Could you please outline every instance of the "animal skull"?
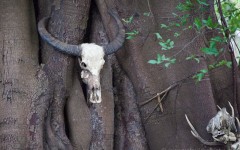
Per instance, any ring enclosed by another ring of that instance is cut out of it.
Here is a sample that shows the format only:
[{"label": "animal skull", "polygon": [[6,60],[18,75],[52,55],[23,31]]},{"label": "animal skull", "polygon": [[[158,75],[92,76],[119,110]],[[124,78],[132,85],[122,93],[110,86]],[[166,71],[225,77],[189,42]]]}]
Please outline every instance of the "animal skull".
[{"label": "animal skull", "polygon": [[44,40],[52,46],[57,50],[64,53],[75,56],[82,58],[79,62],[82,70],[81,73],[81,77],[83,81],[87,86],[87,88],[88,100],[93,103],[100,103],[101,101],[101,97],[100,74],[100,70],[102,69],[104,62],[104,58],[103,58],[105,54],[107,55],[115,53],[119,48],[123,45],[125,37],[125,31],[123,25],[120,20],[114,12],[109,12],[110,14],[115,20],[118,26],[118,32],[114,40],[104,46],[100,46],[93,43],[86,43],[78,45],[74,45],[65,43],[61,41],[60,41],[51,35],[46,29],[47,24],[49,19],[50,18],[46,17],[40,20],[38,24],[38,30],[41,37]]},{"label": "animal skull", "polygon": [[206,128],[207,132],[213,134],[211,135],[215,138],[219,136],[221,136],[225,134],[225,130],[228,129],[231,131],[237,132],[236,131],[236,127],[234,123],[235,121],[234,114],[232,114],[232,116],[227,112],[226,108],[221,108],[218,112],[209,122]]},{"label": "animal skull", "polygon": [[92,103],[100,103],[101,101],[101,95],[100,76],[100,72],[103,67],[104,63],[105,63],[104,58],[104,52],[103,47],[97,45],[93,43],[88,44],[88,43],[81,45],[82,49],[81,58],[81,60],[79,61],[81,69],[82,69],[81,73],[81,77],[83,81],[87,86],[87,88],[88,100]]},{"label": "animal skull", "polygon": [[[240,148],[240,137],[239,139],[240,124],[239,120],[236,118],[235,117],[234,113],[234,109],[230,102],[229,101],[229,105],[231,109],[232,113],[231,115],[227,112],[226,108],[220,108],[218,105],[219,110],[217,114],[210,120],[206,129],[208,133],[211,133],[214,140],[210,142],[203,139],[198,133],[188,118],[186,114],[185,117],[189,125],[190,126],[192,135],[198,139],[201,142],[206,145],[213,146],[221,145],[230,143],[233,150],[239,150]],[[237,124],[235,124],[235,123],[235,118],[237,122]]]}]

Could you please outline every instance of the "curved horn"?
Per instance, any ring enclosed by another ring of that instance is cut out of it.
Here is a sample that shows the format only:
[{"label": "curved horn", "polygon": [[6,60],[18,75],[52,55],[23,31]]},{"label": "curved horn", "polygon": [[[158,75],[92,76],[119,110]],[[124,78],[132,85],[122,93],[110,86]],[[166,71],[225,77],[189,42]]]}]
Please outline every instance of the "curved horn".
[{"label": "curved horn", "polygon": [[42,39],[61,52],[72,55],[76,56],[80,56],[81,52],[81,46],[79,45],[73,45],[62,42],[59,40],[55,38],[46,30],[46,26],[49,20],[49,17],[44,17],[46,18],[41,19],[38,24],[38,30],[40,35]]},{"label": "curved horn", "polygon": [[122,23],[117,16],[117,15],[110,11],[109,12],[111,16],[113,16],[118,26],[118,33],[115,39],[107,45],[105,47],[104,45],[105,54],[108,55],[114,53],[122,46],[125,39],[125,30]]}]

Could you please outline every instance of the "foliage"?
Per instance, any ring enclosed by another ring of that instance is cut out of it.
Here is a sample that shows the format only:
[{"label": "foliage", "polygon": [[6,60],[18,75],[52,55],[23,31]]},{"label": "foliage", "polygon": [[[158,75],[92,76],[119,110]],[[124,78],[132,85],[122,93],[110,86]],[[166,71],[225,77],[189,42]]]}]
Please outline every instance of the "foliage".
[{"label": "foliage", "polygon": [[[224,0],[226,1],[222,1],[222,5],[223,11],[224,16],[227,21],[229,28],[230,32],[233,33],[239,28],[240,28],[240,1],[238,0]],[[217,12],[217,16],[219,17],[219,15]],[[217,8],[216,9],[217,11]]]},{"label": "foliage", "polygon": [[126,19],[122,19],[123,22],[128,23],[126,24],[132,23],[133,19],[133,15],[131,16],[130,17]]},{"label": "foliage", "polygon": [[173,41],[169,39],[165,40],[167,41],[163,40],[163,39],[161,35],[159,34],[161,33],[155,33],[156,37],[159,41],[158,44],[162,47],[161,50],[169,50],[173,48],[174,48],[174,41]]},{"label": "foliage", "polygon": [[134,38],[135,36],[139,34],[139,31],[135,30],[132,31],[128,32],[126,32],[127,37],[125,38],[129,40],[130,40]]},{"label": "foliage", "polygon": [[[173,37],[176,38],[181,37],[181,33],[187,30],[196,30],[197,35],[190,43],[184,46],[184,48],[172,56],[168,56],[165,54],[161,54],[165,52],[163,51],[168,51],[174,48],[175,46],[174,40],[170,38],[166,38],[159,32],[154,33],[158,43],[160,51],[157,55],[156,59],[149,60],[148,63],[154,65],[163,65],[167,68],[172,64],[177,62],[176,56],[187,48],[192,43],[198,38],[204,38],[205,43],[205,47],[198,48],[200,52],[201,51],[203,56],[199,56],[190,53],[185,59],[187,61],[194,60],[199,65],[201,58],[213,57],[217,57],[226,50],[217,46],[220,44],[229,44],[230,38],[239,27],[240,17],[240,0],[227,0],[221,1],[221,6],[222,10],[219,10],[219,7],[217,7],[217,1],[219,0],[214,0],[214,5],[216,13],[219,23],[216,22],[214,18],[216,16],[211,16],[205,17],[208,12],[210,6],[207,0],[197,0],[193,2],[192,0],[185,0],[184,2],[180,2],[176,7],[176,12],[171,13],[175,19],[174,19],[167,24],[160,24],[160,28],[164,29],[166,31],[172,32],[172,28],[177,28],[180,30],[177,32],[173,32]],[[232,62],[228,61],[224,59],[220,60],[217,59],[218,61],[208,66],[208,68],[203,69],[197,72],[193,77],[197,82],[201,81],[208,72],[213,69],[224,66],[231,68]],[[218,36],[213,37],[207,42],[204,36],[205,32],[219,32]],[[126,33],[127,36],[126,39],[130,40],[139,34],[139,31],[133,30]],[[228,28],[223,25],[220,20],[220,11],[222,11],[224,18],[227,22]],[[122,20],[128,24],[133,23],[135,17],[131,16],[128,18]],[[151,16],[149,11],[142,14],[147,17]],[[230,31],[230,37],[226,36],[226,30]],[[190,15],[189,11],[194,12],[194,15]],[[198,5],[195,4],[198,3]]]},{"label": "foliage", "polygon": [[[211,38],[210,40],[206,42],[206,46],[199,48],[203,55],[202,59],[210,56],[218,57],[221,53],[225,52],[223,48],[219,49],[218,45],[222,43],[228,43],[229,39],[225,35],[226,28],[220,23],[214,22],[214,16],[208,16],[206,19],[203,14],[206,13],[206,9],[209,5],[206,0],[198,0],[196,1],[200,7],[196,8],[194,3],[190,0],[186,0],[183,2],[179,3],[176,7],[177,12],[171,13],[177,21],[172,21],[168,24],[160,24],[160,27],[165,29],[171,31],[173,27],[181,27],[183,31],[175,32],[173,34],[175,38],[180,37],[182,32],[188,30],[195,30],[199,37],[205,34],[206,30],[212,32],[218,32],[219,35]],[[238,3],[231,1],[222,1],[223,14],[228,23],[230,34],[231,35],[239,28],[240,16],[240,10],[236,7]],[[207,73],[213,69],[220,67],[227,66],[225,67],[231,68],[233,62],[223,59],[208,66],[208,68],[203,69],[197,72],[193,77],[197,82],[201,81]],[[179,52],[176,55],[168,57],[165,55],[157,54],[157,59],[148,61],[149,64],[164,64],[165,67],[169,67],[170,64],[174,64],[176,61],[176,57]],[[166,41],[160,33],[155,33],[159,45],[163,51],[170,50],[174,48],[174,40],[168,38]],[[184,59],[188,61],[193,59],[196,63],[200,63],[201,57],[191,53]],[[195,15],[190,17],[189,11],[194,11]],[[219,11],[216,6],[216,11],[216,15],[219,16]],[[190,42],[192,42],[196,39],[192,39],[194,40]],[[215,1],[215,5],[216,5],[216,0]],[[183,47],[186,48],[186,46]]]},{"label": "foliage", "polygon": [[167,57],[164,55],[157,54],[157,59],[155,60],[149,60],[148,63],[151,64],[159,64],[164,63],[164,65],[167,69],[168,68],[170,64],[174,64],[176,60],[175,58],[171,59],[172,58]]},{"label": "foliage", "polygon": [[197,73],[197,74],[193,76],[194,80],[195,78],[197,82],[200,82],[201,81],[208,71],[207,69],[203,69],[201,70]]}]

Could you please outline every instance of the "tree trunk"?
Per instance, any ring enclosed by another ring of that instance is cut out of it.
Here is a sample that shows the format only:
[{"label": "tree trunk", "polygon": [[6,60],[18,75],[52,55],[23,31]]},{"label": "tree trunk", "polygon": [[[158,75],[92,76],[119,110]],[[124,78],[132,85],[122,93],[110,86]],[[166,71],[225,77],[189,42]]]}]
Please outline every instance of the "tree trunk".
[{"label": "tree trunk", "polygon": [[[216,104],[226,108],[228,100],[233,104],[238,116],[238,104],[234,99],[234,89],[231,70],[224,68],[214,70],[200,82],[196,83],[192,76],[201,69],[207,69],[209,65],[216,61],[216,58],[201,59],[200,63],[184,60],[190,54],[203,55],[199,49],[205,46],[205,38],[210,39],[214,34],[208,33],[197,38],[197,31],[191,30],[182,32],[180,37],[176,38],[173,33],[183,29],[175,27],[171,32],[159,26],[165,24],[174,19],[171,12],[175,12],[179,1],[175,0],[170,1],[158,0],[137,1],[131,0],[53,0],[49,1],[45,0],[34,1],[28,0],[0,0],[0,7],[0,90],[2,97],[0,104],[0,149],[61,149],[65,150],[76,149],[85,150],[89,149],[120,150],[136,149],[141,150],[152,149],[211,149],[202,144],[192,136],[184,116],[186,113],[196,129],[204,139],[212,140],[210,136],[205,129],[209,120],[217,113]],[[54,37],[65,43],[78,45],[84,42],[105,45],[114,39],[118,30],[115,20],[109,15],[109,11],[116,11],[121,20],[133,16],[132,22],[128,23],[124,22],[125,32],[140,31],[132,40],[126,40],[123,46],[116,54],[105,56],[105,63],[101,73],[102,102],[98,104],[88,104],[86,98],[86,86],[80,78],[80,68],[76,57],[61,53],[43,41],[38,39],[36,25],[39,20],[46,16],[50,17],[47,29]],[[175,56],[178,61],[166,69],[161,65],[152,65],[147,62],[160,53],[168,57]],[[171,39],[175,41],[174,48],[169,51],[161,51],[154,33],[160,33],[164,39]],[[166,95],[160,105],[157,98],[143,105],[147,100],[169,88]],[[206,7],[211,16],[214,12],[213,7]],[[188,11],[189,15],[197,15],[192,11]],[[229,59],[230,55],[226,53],[223,57]],[[210,147],[220,149],[225,147]],[[189,26],[194,22],[189,21]],[[143,14],[149,12],[149,16]],[[197,9],[198,4],[194,4]]]},{"label": "tree trunk", "polygon": [[0,134],[1,143],[0,144],[0,149],[43,149],[43,144],[44,134],[43,129],[47,110],[49,105],[48,80],[38,61],[38,40],[33,5],[32,1],[26,0],[21,0],[17,1],[13,0],[2,0],[0,3],[1,16],[0,17],[0,28],[1,66],[1,82],[0,86],[2,98],[0,108],[1,111],[0,116],[1,123]]},{"label": "tree trunk", "polygon": [[[69,97],[70,92],[76,90],[81,90],[76,82],[73,87],[73,81],[77,82],[75,77],[74,81],[73,78],[77,72],[73,72],[74,66],[74,58],[56,51],[52,47],[45,45],[42,52],[42,60],[45,65],[44,69],[48,75],[51,87],[51,92],[53,95],[48,117],[50,125],[47,126],[47,131],[53,135],[48,137],[47,136],[49,149],[55,148],[60,149],[72,149],[72,145],[66,135],[65,130],[65,125],[64,112],[65,105],[68,98],[70,99],[70,107],[74,103],[79,104],[78,100],[75,94]],[[82,42],[83,38],[87,25],[90,2],[89,0],[82,1],[78,0],[73,1],[67,0],[60,0],[52,2],[51,20],[50,18],[48,28],[50,33],[58,39],[64,42],[72,44],[77,44]],[[85,130],[81,130],[76,126],[78,122],[73,123],[73,119],[76,120],[70,111],[69,124],[73,126],[70,130],[71,137],[75,146],[80,146],[85,149],[88,145],[85,140],[89,141],[91,134],[89,126]],[[86,117],[85,118],[85,123],[89,124],[90,120],[89,113],[86,109],[86,105],[82,105],[79,109],[81,110],[85,108]],[[84,132],[85,138],[83,139],[76,139],[75,131],[80,131]],[[73,113],[82,113],[77,111]]]}]

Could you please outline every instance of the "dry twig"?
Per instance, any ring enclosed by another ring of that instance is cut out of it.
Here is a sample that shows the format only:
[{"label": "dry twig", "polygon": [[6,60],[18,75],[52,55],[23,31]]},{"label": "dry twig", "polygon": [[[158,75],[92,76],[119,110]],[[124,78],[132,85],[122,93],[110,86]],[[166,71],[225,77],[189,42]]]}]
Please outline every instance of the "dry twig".
[{"label": "dry twig", "polygon": [[[145,120],[146,122],[152,114],[157,108],[159,106],[161,112],[165,111],[163,109],[162,103],[163,99],[167,96],[168,92],[178,84],[174,84],[176,85],[172,85],[170,86],[166,89],[161,92],[156,94],[156,95],[149,99],[141,103],[140,102],[140,106],[146,105],[146,104],[150,102],[156,98],[157,98],[158,102],[154,108],[151,112],[147,117]],[[163,95],[162,97],[160,96]]]}]

